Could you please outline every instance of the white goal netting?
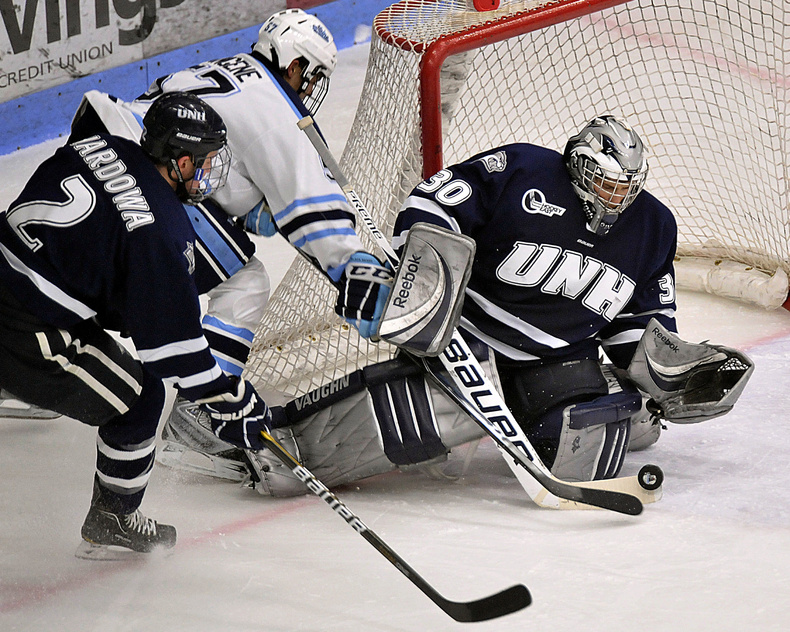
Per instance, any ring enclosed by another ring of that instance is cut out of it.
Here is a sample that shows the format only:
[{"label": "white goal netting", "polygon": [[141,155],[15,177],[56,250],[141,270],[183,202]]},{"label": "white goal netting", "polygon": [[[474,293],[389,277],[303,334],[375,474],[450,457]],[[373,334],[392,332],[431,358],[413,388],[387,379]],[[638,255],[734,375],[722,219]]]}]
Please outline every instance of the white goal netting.
[{"label": "white goal netting", "polygon": [[[366,80],[353,128],[340,165],[387,235],[391,233],[392,221],[401,201],[423,177],[423,137],[430,152],[440,142],[444,164],[452,164],[478,152],[507,142],[526,141],[562,150],[568,137],[595,114],[609,113],[623,118],[639,132],[648,147],[651,167],[647,188],[675,211],[679,229],[679,255],[701,268],[700,289],[718,284],[720,292],[775,306],[786,298],[790,256],[790,232],[788,212],[788,61],[787,57],[788,3],[784,0],[636,0],[590,13],[590,9],[617,1],[576,0],[503,2],[499,10],[485,13],[467,10],[465,2],[402,0],[376,17]],[[367,363],[390,358],[390,348],[362,341],[333,315],[334,291],[305,261],[296,261],[275,293],[256,336],[247,372],[252,380],[290,396],[301,394]],[[448,56],[439,75],[442,131],[422,129],[420,67],[430,43],[465,30],[460,46],[469,50]],[[486,39],[484,27],[497,34]]]}]

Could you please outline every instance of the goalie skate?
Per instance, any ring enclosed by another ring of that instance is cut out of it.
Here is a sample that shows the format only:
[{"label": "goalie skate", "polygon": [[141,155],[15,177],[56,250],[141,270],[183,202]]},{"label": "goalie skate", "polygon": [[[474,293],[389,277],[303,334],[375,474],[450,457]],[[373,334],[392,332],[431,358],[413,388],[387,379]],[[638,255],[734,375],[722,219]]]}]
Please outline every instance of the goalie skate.
[{"label": "goalie skate", "polygon": [[162,430],[163,445],[157,452],[157,461],[167,467],[236,482],[241,482],[247,479],[249,474],[242,451],[229,445],[215,436],[212,431],[209,417],[201,411],[198,405],[188,401],[178,399]]}]

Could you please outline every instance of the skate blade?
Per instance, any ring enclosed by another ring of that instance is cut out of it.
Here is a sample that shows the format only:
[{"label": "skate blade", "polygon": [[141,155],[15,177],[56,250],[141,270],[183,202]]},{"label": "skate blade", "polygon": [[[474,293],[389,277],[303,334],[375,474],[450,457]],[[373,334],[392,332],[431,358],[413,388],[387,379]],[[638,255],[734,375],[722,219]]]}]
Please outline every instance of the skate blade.
[{"label": "skate blade", "polygon": [[142,560],[169,556],[173,553],[173,548],[158,547],[150,552],[138,552],[120,546],[96,544],[82,540],[75,551],[75,558],[97,561],[119,561]]},{"label": "skate blade", "polygon": [[61,416],[60,414],[41,408],[27,404],[18,400],[9,399],[11,400],[5,400],[0,403],[0,418],[29,419],[50,420],[55,419]]},{"label": "skate blade", "polygon": [[166,441],[161,449],[157,451],[156,461],[162,465],[176,470],[180,470],[235,482],[242,482],[248,477],[249,473],[246,467],[243,463],[214,455],[208,455],[188,449],[179,444]]}]

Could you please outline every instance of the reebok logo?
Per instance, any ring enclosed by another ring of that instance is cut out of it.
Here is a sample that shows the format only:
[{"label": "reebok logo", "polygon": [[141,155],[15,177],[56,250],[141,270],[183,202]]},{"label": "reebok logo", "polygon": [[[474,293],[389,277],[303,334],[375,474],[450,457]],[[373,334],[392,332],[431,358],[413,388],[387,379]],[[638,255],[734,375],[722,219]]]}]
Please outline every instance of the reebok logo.
[{"label": "reebok logo", "polygon": [[409,259],[401,264],[406,271],[400,279],[400,286],[392,303],[395,307],[405,308],[419,270],[422,257],[412,254]]},{"label": "reebok logo", "polygon": [[664,334],[656,326],[652,332],[655,337],[662,343],[670,348],[674,353],[678,353],[679,349],[677,345],[670,338]]}]

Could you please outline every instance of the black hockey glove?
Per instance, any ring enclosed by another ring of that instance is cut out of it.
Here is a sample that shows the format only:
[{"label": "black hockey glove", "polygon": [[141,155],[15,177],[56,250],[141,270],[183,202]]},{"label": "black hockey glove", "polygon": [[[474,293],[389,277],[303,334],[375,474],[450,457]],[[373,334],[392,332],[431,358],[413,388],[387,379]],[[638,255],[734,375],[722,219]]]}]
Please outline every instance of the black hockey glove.
[{"label": "black hockey glove", "polygon": [[263,430],[269,431],[271,423],[271,413],[268,407],[249,382],[242,380],[238,380],[235,387],[235,391],[200,402],[200,407],[210,416],[213,432],[217,437],[239,448],[245,449],[261,450],[264,446],[260,433]]},{"label": "black hockey glove", "polygon": [[339,294],[335,308],[336,313],[359,330],[360,335],[364,338],[371,338],[377,334],[380,320],[390,289],[393,276],[391,270],[383,265],[377,258],[367,252],[356,252],[350,258],[337,285]]}]

